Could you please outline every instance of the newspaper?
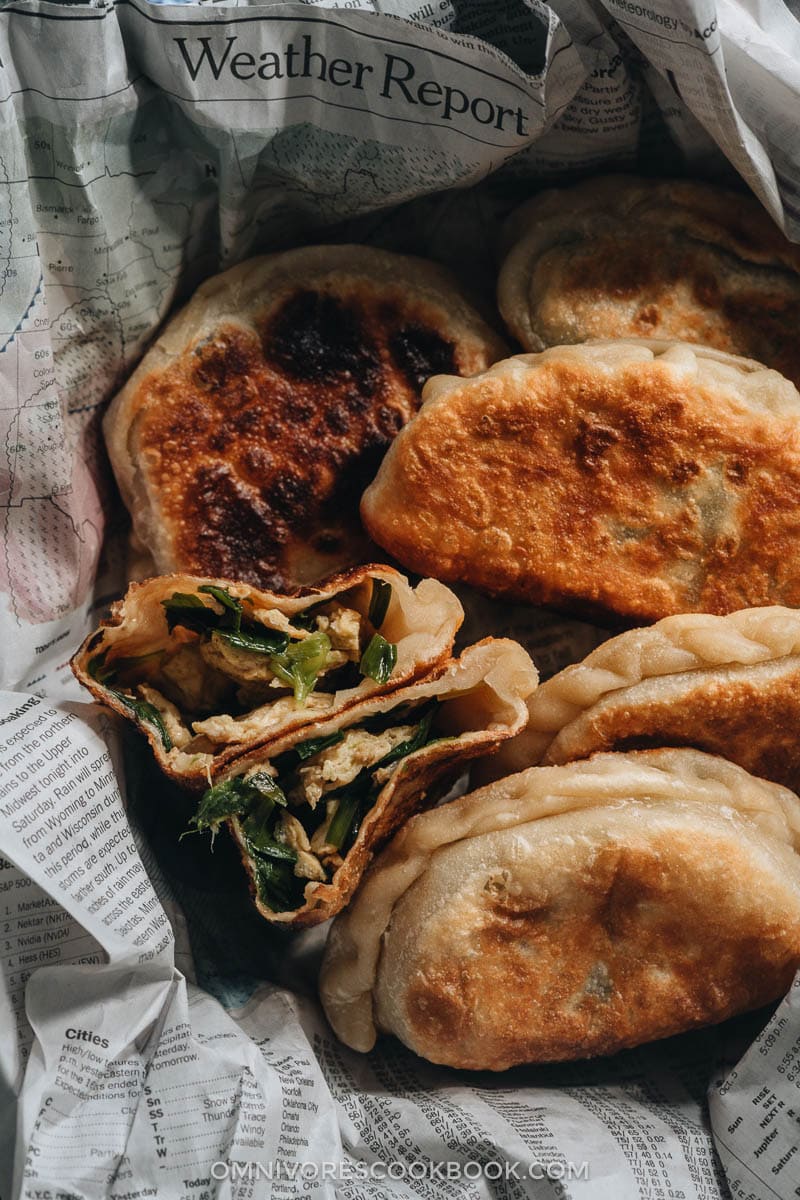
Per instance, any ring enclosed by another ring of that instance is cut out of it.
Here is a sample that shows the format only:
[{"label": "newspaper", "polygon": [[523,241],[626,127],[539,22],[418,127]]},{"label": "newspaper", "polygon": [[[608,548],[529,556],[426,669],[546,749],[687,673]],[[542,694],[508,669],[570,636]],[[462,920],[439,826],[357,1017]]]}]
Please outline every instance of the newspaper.
[{"label": "newspaper", "polygon": [[[350,0],[336,4],[155,6],[140,0],[68,5],[12,0],[0,12],[0,500],[4,542],[0,562],[0,1013],[0,1198],[34,1200],[246,1197],[437,1198],[607,1197],[611,1200],[789,1200],[800,1177],[800,988],[777,1009],[601,1061],[482,1075],[436,1069],[389,1041],[363,1057],[336,1043],[315,1000],[314,981],[324,930],[290,939],[267,928],[248,903],[234,856],[186,838],[187,800],[159,777],[143,746],[85,701],[68,670],[69,655],[125,583],[125,521],[103,460],[98,415],[172,306],[206,276],[257,251],[327,239],[353,238],[438,257],[490,305],[502,216],[541,183],[606,168],[743,177],[791,238],[800,241],[800,30],[796,6],[769,0],[526,0]],[[469,630],[515,632],[533,651],[547,674],[580,657],[605,635],[589,626],[471,596]]]}]

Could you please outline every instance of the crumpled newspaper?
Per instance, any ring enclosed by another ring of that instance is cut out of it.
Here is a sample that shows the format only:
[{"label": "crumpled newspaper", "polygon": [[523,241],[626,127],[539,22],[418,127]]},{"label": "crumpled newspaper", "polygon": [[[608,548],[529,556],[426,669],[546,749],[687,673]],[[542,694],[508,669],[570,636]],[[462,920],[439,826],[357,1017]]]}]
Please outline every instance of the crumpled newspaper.
[{"label": "crumpled newspaper", "polygon": [[[158,777],[144,751],[83,700],[67,668],[69,654],[124,584],[126,522],[104,464],[98,415],[171,308],[204,277],[256,252],[322,240],[362,240],[442,260],[490,309],[504,216],[537,186],[607,169],[724,178],[739,173],[794,240],[799,238],[800,23],[779,0],[514,0],[389,0],[385,3],[150,6],[143,0],[91,5],[12,0],[0,10],[0,501],[3,523],[0,742],[0,964],[0,1194],[4,1197],[289,1197],[597,1197],[784,1200],[796,1195],[800,1066],[797,988],[779,1009],[598,1062],[479,1075],[437,1069],[390,1042],[361,1057],[336,1044],[316,1004],[313,987],[322,931],[288,941],[263,925],[250,907],[234,854],[185,838],[188,801]],[[471,596],[468,630],[512,632],[531,648],[547,674],[586,653],[605,633],[583,624]]]}]

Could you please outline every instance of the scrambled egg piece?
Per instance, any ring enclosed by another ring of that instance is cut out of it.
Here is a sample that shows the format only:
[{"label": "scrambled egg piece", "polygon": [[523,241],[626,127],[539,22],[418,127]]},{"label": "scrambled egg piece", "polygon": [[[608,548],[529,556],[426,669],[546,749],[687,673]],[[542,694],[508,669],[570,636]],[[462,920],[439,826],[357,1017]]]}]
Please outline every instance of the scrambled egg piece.
[{"label": "scrambled egg piece", "polygon": [[292,625],[288,616],[276,609],[272,608],[254,607],[251,613],[254,619],[267,627],[276,631],[285,633],[296,640],[310,635],[307,631],[296,628]]},{"label": "scrambled egg piece", "polygon": [[184,709],[193,712],[212,711],[215,706],[222,706],[224,696],[230,685],[227,678],[212,670],[203,659],[201,647],[196,643],[184,645],[166,661],[161,669],[161,675],[174,692],[178,701]]},{"label": "scrambled egg piece", "polygon": [[415,730],[415,725],[406,725],[388,729],[378,734],[372,734],[362,729],[351,729],[346,732],[342,741],[334,746],[315,755],[308,764],[299,769],[300,786],[292,792],[291,798],[298,803],[307,802],[313,809],[324,794],[352,782],[361,770],[378,762],[398,745],[412,736]]},{"label": "scrambled egg piece", "polygon": [[326,816],[322,823],[314,832],[310,840],[311,851],[332,870],[336,870],[343,862],[339,849],[327,841],[328,833],[332,821],[338,809],[340,802],[339,798],[326,801]]},{"label": "scrambled egg piece", "polygon": [[294,849],[297,854],[297,860],[294,867],[294,874],[299,877],[317,881],[325,882],[327,878],[326,872],[317,858],[312,854],[309,839],[302,825],[298,819],[288,812],[281,812],[280,817],[280,823],[276,830],[276,839]]},{"label": "scrambled egg piece", "polygon": [[190,752],[172,749],[168,757],[169,763],[177,772],[192,772],[197,769],[202,770],[205,774],[210,788],[213,783],[210,771],[213,763],[213,755],[205,752]]},{"label": "scrambled egg piece", "polygon": [[357,611],[332,603],[328,615],[320,615],[317,619],[318,629],[328,635],[334,650],[344,651],[346,655],[345,661],[359,659],[361,651],[360,646],[361,616]]},{"label": "scrambled egg piece", "polygon": [[[225,714],[220,714],[193,723],[192,728],[196,734],[203,734],[215,743],[236,743],[257,735],[268,732],[282,722],[286,716],[297,711],[297,706],[293,696],[289,695],[260,707],[238,718]],[[331,708],[334,702],[333,695],[315,692],[309,695],[303,707],[304,714],[314,714],[321,713]]]},{"label": "scrambled egg piece", "polygon": [[275,679],[274,674],[270,668],[268,656],[233,646],[223,638],[219,637],[217,633],[212,633],[209,640],[201,644],[200,653],[207,663],[236,682],[264,681]]},{"label": "scrambled egg piece", "polygon": [[[360,632],[362,618],[358,611],[342,605],[332,600],[326,607],[328,611],[317,615],[316,620],[317,631],[323,631],[329,634],[334,648],[349,651],[354,658],[360,656]],[[301,640],[311,636],[314,631],[301,628],[292,624],[292,619],[278,610],[254,606],[252,613],[253,619],[271,629],[288,634],[294,640]]]}]

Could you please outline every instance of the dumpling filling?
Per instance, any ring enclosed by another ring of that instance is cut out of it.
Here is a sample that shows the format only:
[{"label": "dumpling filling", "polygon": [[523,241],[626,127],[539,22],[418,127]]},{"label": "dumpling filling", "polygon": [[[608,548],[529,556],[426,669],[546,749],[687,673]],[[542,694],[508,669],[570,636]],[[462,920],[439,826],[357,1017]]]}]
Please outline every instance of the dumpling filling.
[{"label": "dumpling filling", "polygon": [[165,751],[178,751],[182,762],[196,755],[212,758],[217,748],[267,734],[299,707],[316,716],[332,708],[336,691],[358,686],[364,677],[385,684],[396,666],[398,649],[378,633],[391,596],[391,584],[375,579],[368,616],[347,604],[347,594],[312,606],[290,618],[276,609],[258,608],[215,585],[203,585],[194,593],[176,593],[161,602],[166,614],[168,636],[164,642],[147,653],[129,657],[106,650],[89,662],[90,673],[132,711],[137,720],[156,726]]},{"label": "dumpling filling", "polygon": [[435,700],[415,706],[408,706],[335,733],[306,740],[273,760],[250,767],[245,773],[211,787],[204,794],[190,826],[197,831],[210,830],[214,835],[225,820],[234,819],[252,866],[260,900],[275,912],[292,911],[305,903],[308,885],[330,881],[354,842],[364,817],[402,759],[441,737],[433,729],[438,706]]}]

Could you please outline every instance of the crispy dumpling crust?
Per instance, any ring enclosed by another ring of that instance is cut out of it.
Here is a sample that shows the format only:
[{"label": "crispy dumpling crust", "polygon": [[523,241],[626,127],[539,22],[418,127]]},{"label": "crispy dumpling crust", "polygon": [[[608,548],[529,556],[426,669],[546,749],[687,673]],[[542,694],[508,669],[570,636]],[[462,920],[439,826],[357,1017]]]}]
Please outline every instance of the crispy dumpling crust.
[{"label": "crispy dumpling crust", "polygon": [[423,1057],[458,1068],[500,1070],[521,1063],[565,1060],[605,1054],[720,1020],[775,999],[788,987],[800,959],[800,802],[795,795],[717,758],[687,749],[603,755],[567,766],[531,769],[410,820],[375,863],[350,908],[332,927],[320,981],[323,1005],[338,1037],[357,1050],[369,1050],[379,1032],[393,1033]]},{"label": "crispy dumpling crust", "polygon": [[600,751],[633,749],[651,746],[689,746],[728,758],[751,773],[798,790],[800,774],[800,610],[766,606],[721,616],[701,614],[670,617],[649,628],[630,630],[602,644],[579,663],[569,666],[545,682],[529,702],[530,717],[525,731],[502,749],[500,760],[486,765],[494,777],[533,765],[566,763]]},{"label": "crispy dumpling crust", "polygon": [[498,284],[498,304],[509,329],[527,351],[594,338],[661,338],[703,344],[731,353],[754,357],[800,384],[800,353],[796,332],[800,310],[800,251],[785,238],[753,195],[690,181],[657,181],[617,176],[589,180],[573,187],[540,193],[509,218],[509,235],[514,243],[503,265]]},{"label": "crispy dumpling crust", "polygon": [[282,592],[375,556],[358,522],[358,499],[396,433],[419,407],[421,386],[429,375],[444,371],[463,375],[479,372],[506,352],[501,341],[465,300],[453,278],[430,262],[365,247],[342,245],[304,248],[250,260],[203,283],[187,306],[173,318],[107,412],[104,427],[109,455],[139,543],[151,553],[158,573],[180,571],[232,578]]},{"label": "crispy dumpling crust", "polygon": [[656,620],[675,612],[728,612],[751,604],[800,605],[800,395],[785,378],[750,361],[683,344],[631,341],[560,347],[506,360],[475,379],[437,378],[426,385],[423,410],[398,436],[362,501],[362,517],[372,537],[405,565],[448,581],[462,581],[495,595],[623,620]]}]

